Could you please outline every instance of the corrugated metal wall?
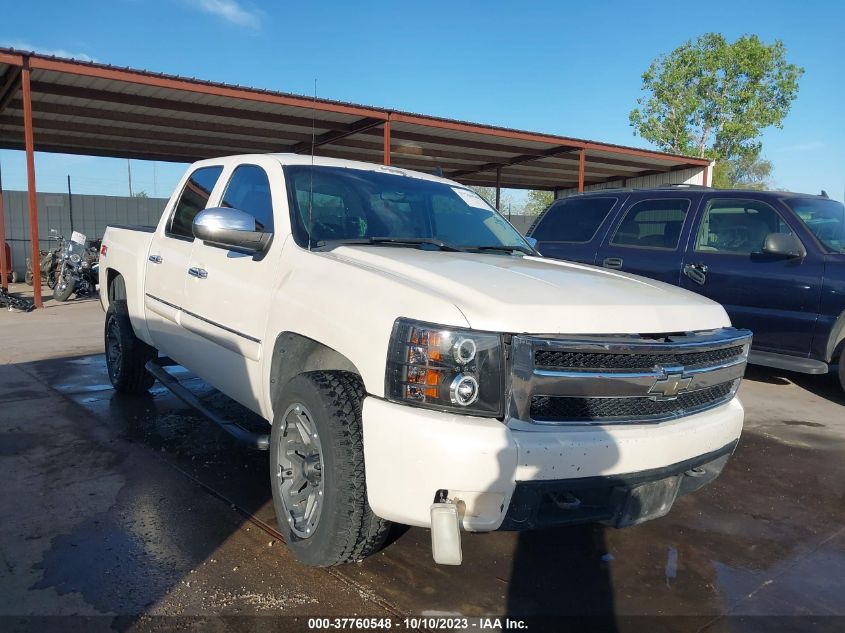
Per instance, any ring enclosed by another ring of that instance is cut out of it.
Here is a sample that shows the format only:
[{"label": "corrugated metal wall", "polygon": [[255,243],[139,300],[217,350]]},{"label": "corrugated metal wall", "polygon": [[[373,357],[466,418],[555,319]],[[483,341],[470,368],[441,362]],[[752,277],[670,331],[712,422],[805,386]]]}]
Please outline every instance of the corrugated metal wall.
[{"label": "corrugated metal wall", "polygon": [[509,219],[513,226],[524,235],[533,223],[537,216],[533,215],[518,215],[514,214]]},{"label": "corrugated metal wall", "polygon": [[[82,232],[90,239],[101,238],[107,224],[123,224],[156,225],[167,202],[164,198],[136,198],[74,194],[72,198],[73,218],[73,229]],[[22,280],[25,271],[26,259],[30,254],[28,202],[27,191],[3,191],[7,241],[11,247],[13,268]],[[38,193],[37,200],[39,219],[39,233],[40,249],[51,249],[49,237],[51,227],[69,238],[71,231],[70,207],[68,194]]]},{"label": "corrugated metal wall", "polygon": [[[703,168],[697,167],[671,172],[631,178],[614,180],[606,183],[585,186],[585,191],[592,191],[611,188],[629,187],[636,188],[648,188],[657,187],[668,184],[678,184],[709,185],[709,176],[712,172],[712,163],[708,172],[708,183],[704,182]],[[556,197],[561,198],[577,193],[577,188],[559,190]]]}]

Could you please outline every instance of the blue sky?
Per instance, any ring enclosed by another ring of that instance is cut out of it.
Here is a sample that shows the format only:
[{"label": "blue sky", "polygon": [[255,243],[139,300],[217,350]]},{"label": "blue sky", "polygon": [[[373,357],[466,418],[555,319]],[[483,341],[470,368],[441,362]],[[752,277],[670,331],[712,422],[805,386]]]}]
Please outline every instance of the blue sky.
[{"label": "blue sky", "polygon": [[[247,0],[117,0],[77,3],[28,1],[5,4],[0,29],[0,43],[113,64],[310,95],[316,76],[321,97],[636,146],[649,146],[628,126],[628,114],[640,92],[640,76],[653,58],[706,31],[719,31],[732,39],[744,33],[756,33],[765,41],[784,40],[790,60],[806,68],[798,98],[782,130],[768,129],[763,135],[764,155],[775,163],[774,186],[817,194],[822,189],[842,201],[845,181],[845,5],[840,0],[792,2],[589,2],[361,2],[251,2]],[[78,193],[126,194],[126,161],[61,155],[37,154],[38,189],[64,191],[69,173]],[[184,166],[132,161],[134,189],[167,196]],[[25,188],[23,153],[0,150],[5,189]]]}]

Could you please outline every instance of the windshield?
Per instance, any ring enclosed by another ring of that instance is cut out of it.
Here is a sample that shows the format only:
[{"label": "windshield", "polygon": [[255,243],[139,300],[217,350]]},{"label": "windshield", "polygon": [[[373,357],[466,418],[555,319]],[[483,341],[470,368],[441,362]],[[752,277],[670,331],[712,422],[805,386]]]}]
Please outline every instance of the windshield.
[{"label": "windshield", "polygon": [[410,177],[386,171],[373,171],[334,167],[301,165],[285,167],[295,240],[300,246],[307,247],[310,233],[312,247],[329,247],[342,243],[395,245],[446,250],[481,250],[532,253],[532,249],[521,235],[497,212],[472,190],[439,182]]},{"label": "windshield", "polygon": [[796,214],[823,245],[829,249],[840,253],[845,252],[845,207],[842,203],[832,200],[820,198],[791,198],[784,201]]}]

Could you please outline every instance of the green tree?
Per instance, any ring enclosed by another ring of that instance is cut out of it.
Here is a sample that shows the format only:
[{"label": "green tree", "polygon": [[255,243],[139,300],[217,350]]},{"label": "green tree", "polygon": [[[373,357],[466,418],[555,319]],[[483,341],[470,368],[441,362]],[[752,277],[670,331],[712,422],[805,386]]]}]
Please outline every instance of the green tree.
[{"label": "green tree", "polygon": [[708,33],[679,47],[669,54],[656,58],[642,76],[642,89],[646,94],[637,100],[638,107],[631,111],[629,118],[636,133],[665,151],[721,160],[731,160],[741,156],[759,156],[761,145],[758,139],[761,130],[771,126],[780,127],[798,93],[798,83],[804,69],[786,61],[786,49],[780,39],[769,45],[764,43],[755,35],[745,35],[730,44],[721,34]]},{"label": "green tree", "polygon": [[544,211],[554,200],[554,195],[552,191],[534,190],[530,190],[527,195],[527,197],[523,212],[526,215],[533,216],[538,215]]},{"label": "green tree", "polygon": [[149,198],[149,196],[146,191],[141,191],[135,192],[132,197],[139,198]]},{"label": "green tree", "polygon": [[[492,206],[496,208],[496,191],[495,187],[474,186],[469,187],[474,191]],[[512,207],[511,213],[518,213],[520,212],[514,205],[512,196],[503,190],[500,194],[500,198],[499,211],[503,213],[507,214],[509,207]]]},{"label": "green tree", "polygon": [[762,190],[769,188],[769,180],[772,170],[772,163],[760,157],[758,153],[748,153],[733,159],[717,162],[713,172],[712,185],[717,188],[732,188]]}]

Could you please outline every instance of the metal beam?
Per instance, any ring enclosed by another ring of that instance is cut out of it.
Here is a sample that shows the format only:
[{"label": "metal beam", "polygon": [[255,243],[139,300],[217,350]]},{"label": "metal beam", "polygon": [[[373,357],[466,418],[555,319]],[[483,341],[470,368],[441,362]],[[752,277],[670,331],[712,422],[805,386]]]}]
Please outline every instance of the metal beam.
[{"label": "metal beam", "polygon": [[[33,103],[34,115],[44,114],[57,116],[61,121],[71,117],[75,117],[97,121],[113,121],[165,128],[173,128],[203,132],[217,136],[221,134],[251,137],[256,136],[264,140],[270,140],[275,135],[283,137],[285,141],[310,141],[311,133],[297,132],[270,127],[262,127],[202,120],[195,117],[187,118],[126,112],[110,108],[94,108],[62,103],[42,102],[37,101]],[[9,103],[8,110],[22,110],[22,102],[17,99]],[[40,122],[45,117],[38,117]],[[74,121],[67,124],[72,126]],[[155,129],[155,133],[162,132]]]},{"label": "metal beam", "polygon": [[[257,111],[228,106],[221,106],[183,101],[158,97],[147,97],[134,94],[130,94],[44,82],[34,82],[32,88],[40,94],[96,101],[106,103],[142,107],[211,116],[231,118],[237,121],[251,121],[282,124],[311,129],[314,119],[304,116],[296,116],[278,113]],[[318,120],[316,127],[320,129],[337,129],[346,124]]]},{"label": "metal beam", "polygon": [[[475,162],[485,157],[465,152],[459,152],[448,150],[441,151],[434,148],[417,146],[411,147],[402,144],[396,138],[399,133],[394,130],[392,134],[392,152],[394,156],[401,155],[427,157],[436,160],[446,159],[471,162]],[[357,138],[346,138],[330,144],[334,147],[346,147],[381,153],[383,144]],[[543,162],[540,156],[536,156],[533,164],[529,161],[512,166],[516,169],[525,168],[561,173],[561,165],[547,161]],[[619,170],[599,167],[590,164],[587,168],[588,173],[612,175],[620,175]],[[569,171],[577,174],[577,160],[571,163],[573,167]],[[472,165],[467,165],[460,168],[469,170]],[[560,159],[561,155],[552,158]]]},{"label": "metal beam", "polygon": [[579,150],[578,183],[578,191],[582,193],[584,189],[585,169],[585,162],[586,158],[584,149]]},{"label": "metal beam", "polygon": [[35,175],[33,126],[29,60],[27,56],[22,69],[22,86],[24,113],[24,137],[26,156],[31,248],[31,262],[33,277],[33,283],[34,303],[37,308],[43,307],[41,290],[40,251],[39,245],[37,201]]},{"label": "metal beam", "polygon": [[508,166],[512,166],[545,158],[556,156],[574,151],[576,149],[568,147],[558,147],[543,151],[538,154],[528,154],[517,156],[509,160],[496,163],[488,163],[475,168],[456,172],[450,175],[450,177],[459,177],[480,172],[488,171]]},{"label": "metal beam", "polygon": [[[170,145],[115,139],[93,139],[87,135],[74,136],[66,134],[48,133],[39,133],[37,151],[54,151],[72,153],[81,153],[77,150],[83,149],[92,155],[109,156],[119,158],[145,158],[149,155],[149,160],[160,160],[152,156],[164,157],[170,155],[169,159],[161,158],[161,160],[171,160],[177,162],[192,162],[202,159],[220,156],[220,148],[208,147],[196,147],[187,148],[183,145]],[[11,149],[15,148],[16,144],[4,141],[2,145]]]},{"label": "metal beam", "polygon": [[384,122],[383,131],[383,164],[387,166],[391,165],[391,122],[389,118],[388,120]]},{"label": "metal beam", "polygon": [[[287,144],[261,141],[254,138],[248,139],[209,135],[205,136],[168,131],[157,138],[157,142],[175,143],[182,147],[195,145],[203,147],[219,147],[223,152],[237,150],[246,153],[289,151]],[[56,131],[61,133],[91,136],[104,136],[110,139],[123,138],[147,141],[152,137],[157,137],[159,133],[151,134],[149,130],[132,127],[124,127],[100,124],[70,122],[51,119],[39,119],[35,125],[39,131]],[[20,122],[15,118],[7,116],[0,116],[0,126],[19,126]]]},{"label": "metal beam", "polygon": [[22,69],[17,67],[9,67],[0,80],[0,113],[2,113],[13,97],[19,90],[21,83]]},{"label": "metal beam", "polygon": [[336,141],[368,129],[381,125],[384,122],[380,119],[370,118],[363,118],[351,124],[345,125],[343,129],[327,132],[316,137],[313,142],[309,140],[301,142],[286,150],[295,153],[310,152],[312,148],[332,143]]},{"label": "metal beam", "polygon": [[501,181],[501,175],[502,169],[500,167],[496,169],[495,202],[496,202],[495,206],[498,211],[500,207]]},{"label": "metal beam", "polygon": [[6,259],[6,243],[5,220],[2,179],[2,172],[0,169],[0,288],[8,291],[8,280],[9,272]]}]

